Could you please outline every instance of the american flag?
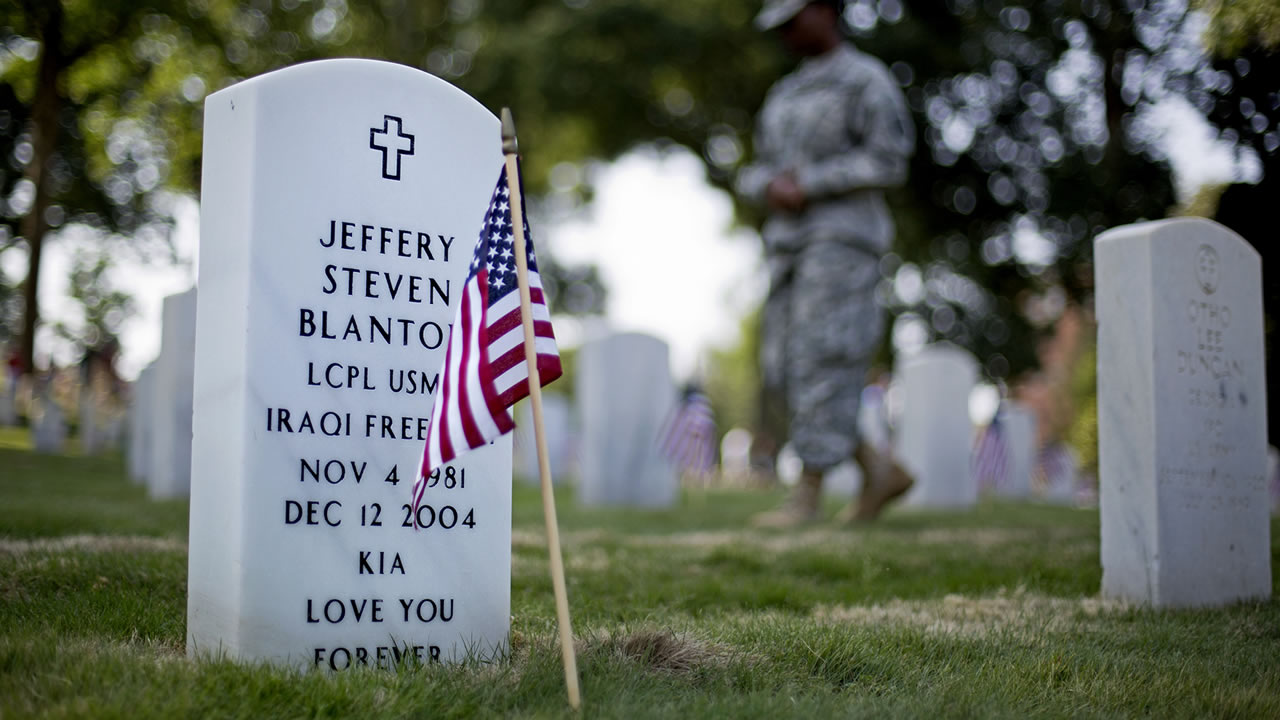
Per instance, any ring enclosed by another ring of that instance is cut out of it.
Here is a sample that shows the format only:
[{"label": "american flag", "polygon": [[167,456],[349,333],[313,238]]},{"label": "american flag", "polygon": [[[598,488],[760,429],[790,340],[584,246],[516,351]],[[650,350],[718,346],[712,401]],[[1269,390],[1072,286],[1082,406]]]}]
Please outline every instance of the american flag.
[{"label": "american flag", "polygon": [[[425,491],[427,475],[467,450],[477,448],[512,430],[514,425],[509,408],[530,393],[526,361],[507,172],[504,165],[485,217],[450,334],[440,384],[430,417],[420,474],[413,487],[413,517]],[[527,220],[523,223],[539,376],[542,385],[552,382],[563,373],[537,266]]]},{"label": "american flag", "polygon": [[1009,451],[1008,444],[1002,424],[1001,417],[1004,406],[1000,406],[988,425],[979,436],[973,451],[972,464],[973,473],[980,489],[996,489],[1004,487],[1008,483],[1009,463]]},{"label": "american flag", "polygon": [[716,430],[710,400],[697,386],[691,384],[685,388],[680,401],[665,425],[661,445],[663,452],[681,472],[702,475],[710,472],[715,465],[716,445]]}]

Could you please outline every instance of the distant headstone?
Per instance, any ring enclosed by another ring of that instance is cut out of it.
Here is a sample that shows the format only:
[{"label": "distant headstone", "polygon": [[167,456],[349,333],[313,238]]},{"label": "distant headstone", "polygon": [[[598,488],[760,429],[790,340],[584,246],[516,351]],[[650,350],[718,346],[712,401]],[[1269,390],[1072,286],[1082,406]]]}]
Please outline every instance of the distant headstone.
[{"label": "distant headstone", "polygon": [[103,450],[106,444],[105,427],[100,427],[100,416],[97,399],[89,387],[82,387],[79,400],[79,422],[78,429],[81,451],[86,455],[92,455],[97,454]]},{"label": "distant headstone", "polygon": [[856,497],[862,487],[863,479],[861,468],[852,460],[846,460],[827,470],[824,476],[822,491],[823,497],[830,497],[848,501]]},{"label": "distant headstone", "polygon": [[128,416],[128,442],[126,454],[127,473],[130,479],[139,484],[145,484],[150,465],[151,437],[153,432],[152,411],[152,397],[155,374],[154,362],[142,370],[130,388]]},{"label": "distant headstone", "polygon": [[409,504],[449,334],[485,211],[502,167],[499,120],[475,100],[443,81],[408,66],[343,58],[294,66],[231,86],[206,98],[189,564],[188,654],[227,653],[232,657],[335,670],[490,657],[507,643],[510,618],[511,436],[462,456],[433,477],[414,521]]},{"label": "distant headstone", "polygon": [[663,427],[676,402],[677,392],[670,373],[668,346],[658,338],[638,333],[621,333],[584,343],[578,355],[576,396],[582,425],[578,500],[585,505],[623,505],[641,507],[664,507],[672,505],[678,498],[677,474],[660,448]]},{"label": "distant headstone", "polygon": [[915,484],[904,500],[909,504],[930,507],[967,507],[977,502],[978,488],[970,465],[973,431],[968,408],[969,398],[977,379],[977,365],[970,354],[954,346],[943,343],[926,347],[902,364],[898,380],[902,405],[897,442],[897,458],[915,478]]},{"label": "distant headstone", "polygon": [[18,424],[17,401],[18,382],[16,377],[10,376],[6,381],[5,387],[0,392],[0,426],[14,426]]},{"label": "distant headstone", "polygon": [[38,394],[40,414],[32,429],[34,450],[39,453],[56,454],[64,452],[67,438],[67,426],[64,414],[60,406],[53,400],[51,386],[46,382]]},{"label": "distant headstone", "polygon": [[163,300],[162,317],[161,351],[155,362],[154,388],[150,396],[152,428],[147,477],[148,495],[154,499],[180,498],[188,496],[190,488],[193,400],[193,382],[197,293],[194,289],[168,296]]},{"label": "distant headstone", "polygon": [[[573,426],[572,409],[569,400],[557,392],[543,392],[542,397],[544,430],[547,444],[549,462],[553,483],[559,484],[565,481],[570,470],[576,431]],[[515,474],[526,482],[536,484],[540,483],[540,476],[532,414],[532,402],[526,401],[520,404],[516,420],[517,424],[513,445]]]},{"label": "distant headstone", "polygon": [[1017,402],[1008,402],[1001,409],[1008,448],[1008,470],[1005,483],[995,489],[998,495],[1015,498],[1025,498],[1031,495],[1031,478],[1036,455],[1037,429],[1036,418],[1034,412]]},{"label": "distant headstone", "polygon": [[738,426],[727,431],[722,438],[720,446],[721,470],[722,478],[727,484],[735,486],[744,484],[749,480],[751,435],[750,431]]},{"label": "distant headstone", "polygon": [[[862,487],[863,475],[861,468],[854,460],[850,459],[841,462],[825,471],[821,488],[821,493],[824,498],[831,498],[848,502],[856,498]],[[793,487],[799,483],[804,467],[803,461],[789,442],[780,449],[776,463],[777,478],[784,486]]]},{"label": "distant headstone", "polygon": [[[1016,499],[1031,498],[1033,470],[1037,456],[1036,449],[1036,421],[1034,413],[1024,406],[1014,401],[1006,401],[1001,404],[986,433],[999,433],[998,444],[1003,456],[997,460],[996,472],[990,478],[978,477],[979,482],[992,481],[989,490],[999,496]],[[983,445],[988,439],[984,437],[978,444]]]},{"label": "distant headstone", "polygon": [[1054,441],[1040,450],[1033,473],[1034,485],[1041,500],[1058,504],[1077,504],[1081,492],[1079,462],[1074,451],[1062,441]]},{"label": "distant headstone", "polygon": [[1161,607],[1210,606],[1271,595],[1271,549],[1266,480],[1266,430],[1261,275],[1258,254],[1236,234],[1208,220],[1186,218],[1120,227],[1101,235],[1094,243],[1098,326],[1098,382],[1102,590],[1104,595]]},{"label": "distant headstone", "polygon": [[779,449],[775,463],[775,469],[778,480],[785,486],[790,487],[798,483],[803,473],[803,461],[795,450],[792,444],[788,442]]},{"label": "distant headstone", "polygon": [[120,451],[123,447],[123,440],[125,436],[125,419],[117,413],[110,416],[101,428],[101,446],[103,450],[112,451]]},{"label": "distant headstone", "polygon": [[22,362],[18,359],[18,355],[14,354],[10,356],[8,361],[5,365],[5,386],[3,392],[0,392],[0,426],[15,426],[19,424],[17,401],[18,392],[22,377]]}]

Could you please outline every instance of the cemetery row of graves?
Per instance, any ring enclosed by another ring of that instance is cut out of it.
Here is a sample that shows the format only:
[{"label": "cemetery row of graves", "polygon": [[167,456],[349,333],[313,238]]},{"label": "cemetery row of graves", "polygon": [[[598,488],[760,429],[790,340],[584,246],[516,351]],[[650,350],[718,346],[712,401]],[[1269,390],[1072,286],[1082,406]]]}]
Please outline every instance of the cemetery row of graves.
[{"label": "cemetery row of graves", "polygon": [[[704,697],[699,677],[717,689],[705,713],[733,711],[724,695],[759,693],[753,712],[775,711],[790,682],[813,712],[831,712],[811,680],[902,700],[911,685],[930,687],[916,713],[944,704],[965,679],[989,671],[988,653],[1019,652],[1030,679],[1014,690],[969,690],[965,709],[983,715],[982,691],[999,697],[1004,712],[1031,707],[1041,664],[1088,645],[1082,673],[1049,669],[1057,709],[1070,715],[1072,693],[1099,693],[1101,711],[1179,710],[1174,695],[1142,708],[1125,705],[1132,678],[1105,685],[1105,674],[1138,667],[1166,689],[1185,681],[1182,671],[1150,666],[1149,651],[1087,640],[1088,631],[1146,622],[1135,642],[1177,648],[1179,632],[1207,649],[1250,654],[1240,665],[1182,691],[1193,714],[1218,687],[1230,688],[1227,710],[1258,711],[1277,703],[1276,636],[1253,626],[1274,620],[1270,486],[1267,462],[1260,270],[1257,254],[1236,235],[1208,221],[1185,219],[1117,228],[1096,240],[1100,464],[1095,509],[981,504],[981,491],[1030,500],[1038,462],[1034,421],[1026,411],[1008,404],[975,439],[968,402],[979,375],[974,359],[953,346],[928,347],[896,367],[894,421],[883,397],[864,392],[864,437],[892,448],[917,479],[900,512],[861,535],[867,545],[852,552],[851,529],[828,527],[778,534],[744,529],[749,514],[776,494],[681,489],[681,476],[706,477],[720,434],[682,416],[691,394],[677,392],[662,341],[629,332],[591,338],[579,348],[572,402],[547,395],[550,465],[558,478],[574,478],[567,539],[571,596],[586,612],[585,669],[640,709],[676,675],[685,698]],[[468,272],[486,265],[504,283],[502,261],[474,255],[472,243],[502,165],[496,117],[463,92],[423,72],[373,61],[337,60],[297,66],[226,88],[206,100],[199,288],[165,299],[161,354],[130,388],[128,417],[83,447],[122,441],[128,474],[158,504],[186,501],[186,527],[180,538],[107,540],[12,541],[2,555],[16,578],[2,590],[26,608],[52,555],[70,551],[77,561],[52,573],[73,588],[90,565],[106,590],[130,551],[145,557],[142,575],[165,584],[148,633],[168,649],[224,669],[236,661],[324,671],[429,666],[438,680],[457,662],[473,670],[416,692],[423,702],[447,703],[439,687],[458,689],[476,709],[510,710],[478,667],[497,668],[503,687],[554,695],[546,551],[547,535],[529,522],[529,496],[512,478],[534,476],[528,429],[485,443],[430,472],[422,504],[410,503],[441,366],[464,366],[476,356],[445,346]],[[48,386],[32,389],[34,447],[56,453],[66,434]],[[1071,471],[1038,494],[1073,505],[1082,495]],[[82,439],[108,427],[87,393],[79,411]],[[36,618],[28,646],[44,631],[71,631],[63,619]],[[1246,628],[1225,645],[1204,641],[1220,623]],[[127,603],[106,624],[119,630],[143,612]],[[843,467],[829,484],[852,496],[858,481]],[[92,596],[52,591],[64,613]],[[965,667],[944,681],[921,676],[953,662]],[[629,694],[623,679],[644,665],[642,691]],[[1165,617],[1160,610],[1233,607]],[[48,510],[38,497],[27,497],[37,517]],[[726,446],[720,464],[742,464]]]}]

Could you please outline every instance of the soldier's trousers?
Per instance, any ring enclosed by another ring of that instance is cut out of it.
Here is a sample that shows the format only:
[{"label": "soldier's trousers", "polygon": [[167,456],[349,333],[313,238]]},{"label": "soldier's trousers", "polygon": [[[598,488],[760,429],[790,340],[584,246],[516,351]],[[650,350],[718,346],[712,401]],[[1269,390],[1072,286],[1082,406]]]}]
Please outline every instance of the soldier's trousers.
[{"label": "soldier's trousers", "polygon": [[784,403],[790,443],[808,470],[823,471],[851,457],[857,446],[857,423],[860,395],[884,328],[884,314],[875,299],[879,258],[869,251],[837,240],[818,240],[795,252],[775,252],[768,255],[771,287],[762,313],[761,366],[765,394]]}]

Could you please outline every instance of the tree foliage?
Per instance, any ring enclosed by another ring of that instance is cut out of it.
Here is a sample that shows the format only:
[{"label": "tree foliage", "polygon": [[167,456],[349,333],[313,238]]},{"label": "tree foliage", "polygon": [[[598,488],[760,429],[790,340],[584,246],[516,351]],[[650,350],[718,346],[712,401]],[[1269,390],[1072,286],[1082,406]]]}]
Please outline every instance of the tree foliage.
[{"label": "tree foliage", "polygon": [[0,159],[0,253],[22,244],[28,255],[28,270],[22,293],[21,352],[28,371],[32,367],[35,331],[39,320],[38,283],[45,239],[68,225],[80,225],[104,235],[131,234],[133,246],[154,249],[163,243],[168,216],[162,189],[194,190],[200,135],[192,131],[206,77],[217,75],[212,65],[202,69],[198,38],[210,39],[209,25],[188,17],[187,4],[173,0],[128,1],[26,0],[0,8]]},{"label": "tree foliage", "polygon": [[[1,178],[7,242],[40,234],[20,224],[83,222],[110,232],[127,232],[156,221],[158,189],[197,187],[202,95],[236,80],[300,61],[335,56],[374,56],[426,69],[462,87],[492,109],[511,105],[520,128],[528,184],[533,193],[582,200],[590,197],[589,160],[612,158],[641,144],[675,143],[701,156],[710,181],[724,188],[750,153],[753,118],[767,88],[790,67],[774,39],[750,27],[757,4],[731,0],[561,0],[254,0],[30,1],[0,13],[7,56],[0,68],[0,155],[10,162]],[[885,260],[884,299],[899,316],[898,333],[918,339],[947,338],[973,350],[993,376],[1013,375],[1034,365],[1035,337],[1065,302],[1088,300],[1092,237],[1106,227],[1165,215],[1173,200],[1169,169],[1144,118],[1148,108],[1171,93],[1183,93],[1203,107],[1210,87],[1182,5],[1138,0],[849,0],[845,16],[855,43],[886,61],[905,89],[921,138],[909,185],[892,198],[899,224],[898,254]],[[42,145],[37,110],[45,57],[57,58],[55,143]],[[594,310],[603,302],[597,279],[585,270],[560,281]],[[18,186],[41,165],[50,167],[46,204]],[[743,222],[757,222],[756,209],[739,207]],[[61,18],[61,34],[50,34],[51,19]]]},{"label": "tree foliage", "polygon": [[[1086,300],[1091,286],[1091,238],[1106,227],[1165,215],[1174,202],[1169,170],[1142,113],[1171,92],[1189,91],[1184,79],[1200,61],[1183,26],[1186,10],[1129,2],[1047,0],[1024,4],[953,0],[944,6],[922,0],[856,0],[845,13],[856,42],[889,64],[908,94],[921,139],[909,187],[894,198],[900,225],[899,258],[890,258],[884,268],[889,279],[917,279],[913,293],[907,283],[886,283],[885,298],[922,339],[947,338],[975,351],[996,377],[1033,367],[1036,334],[1065,302]],[[639,143],[658,140],[687,146],[703,157],[710,181],[725,186],[750,151],[753,114],[768,87],[788,66],[773,38],[750,29],[751,6],[719,0],[679,3],[652,0],[626,3],[492,3],[425,53],[427,66],[457,75],[457,82],[488,103],[510,102],[533,123],[532,175],[546,177],[555,164],[616,155]],[[757,221],[753,208],[738,208],[744,221]]]}]

